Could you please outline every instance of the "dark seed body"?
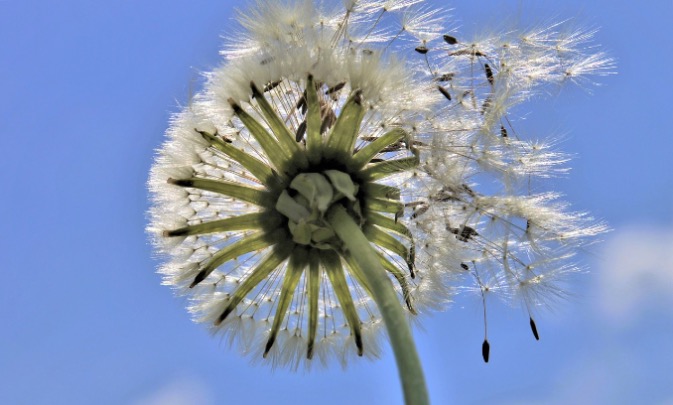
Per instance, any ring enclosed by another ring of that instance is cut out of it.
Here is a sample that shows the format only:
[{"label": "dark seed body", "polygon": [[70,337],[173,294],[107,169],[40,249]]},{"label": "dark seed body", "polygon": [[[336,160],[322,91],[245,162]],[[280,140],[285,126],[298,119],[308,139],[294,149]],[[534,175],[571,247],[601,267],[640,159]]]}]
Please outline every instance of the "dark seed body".
[{"label": "dark seed body", "polygon": [[530,321],[530,326],[533,334],[536,340],[540,340],[537,328],[535,322],[531,316]]},{"label": "dark seed body", "polygon": [[448,35],[444,34],[446,35],[443,35],[443,38],[446,43],[450,45],[454,45],[458,43],[458,41],[455,37]]},{"label": "dark seed body", "polygon": [[444,87],[440,86],[438,86],[438,89],[443,96],[448,100],[450,101],[452,99],[450,93]]}]

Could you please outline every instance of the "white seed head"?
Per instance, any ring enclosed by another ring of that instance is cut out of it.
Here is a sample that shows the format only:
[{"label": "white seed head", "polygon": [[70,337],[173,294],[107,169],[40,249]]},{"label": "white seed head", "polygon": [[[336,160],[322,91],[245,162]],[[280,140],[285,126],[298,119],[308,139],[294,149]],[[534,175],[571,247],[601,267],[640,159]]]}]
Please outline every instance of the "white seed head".
[{"label": "white seed head", "polygon": [[474,291],[520,302],[530,310],[564,295],[559,283],[565,275],[577,269],[567,261],[583,240],[606,230],[584,214],[570,212],[554,193],[530,194],[529,182],[563,172],[567,157],[554,150],[554,143],[529,139],[510,125],[509,110],[543,91],[546,84],[558,84],[608,70],[613,62],[602,53],[586,55],[584,51],[593,31],[572,31],[561,35],[558,24],[519,35],[509,32],[466,43],[450,34],[441,11],[425,7],[422,0],[324,2],[259,0],[238,15],[240,31],[227,38],[221,66],[206,74],[207,83],[188,108],[175,116],[150,174],[149,185],[153,200],[148,231],[166,262],[159,270],[165,282],[188,296],[195,320],[206,323],[253,359],[296,368],[330,364],[334,357],[344,366],[352,356],[377,357],[383,320],[356,265],[337,239],[327,217],[331,208],[337,205],[347,210],[373,245],[411,320],[424,312],[445,308],[456,291]]}]

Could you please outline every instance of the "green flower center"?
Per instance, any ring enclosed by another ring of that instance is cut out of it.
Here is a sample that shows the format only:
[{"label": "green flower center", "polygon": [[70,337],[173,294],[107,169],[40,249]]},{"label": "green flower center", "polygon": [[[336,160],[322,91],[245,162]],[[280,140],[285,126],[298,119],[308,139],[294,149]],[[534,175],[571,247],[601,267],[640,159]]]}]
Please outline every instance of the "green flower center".
[{"label": "green flower center", "polygon": [[337,170],[326,170],[321,173],[302,173],[295,176],[288,189],[282,191],[275,206],[276,210],[288,218],[288,226],[294,242],[324,250],[329,249],[338,250],[340,243],[331,226],[327,223],[325,216],[330,208],[337,203],[343,204],[353,213],[357,216],[358,223],[362,223],[362,213],[359,201],[356,197],[359,187],[348,174]]}]

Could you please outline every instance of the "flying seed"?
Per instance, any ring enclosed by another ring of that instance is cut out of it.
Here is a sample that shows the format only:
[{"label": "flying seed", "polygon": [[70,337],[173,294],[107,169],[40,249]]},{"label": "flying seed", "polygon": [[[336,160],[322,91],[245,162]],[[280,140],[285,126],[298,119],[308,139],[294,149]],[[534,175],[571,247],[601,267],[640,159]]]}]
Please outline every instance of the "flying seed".
[{"label": "flying seed", "polygon": [[330,95],[335,93],[339,91],[345,86],[346,82],[342,82],[332,87],[327,89],[325,93],[326,95]]},{"label": "flying seed", "polygon": [[307,124],[305,119],[299,126],[297,129],[296,134],[296,142],[300,142],[303,138],[306,132]]},{"label": "flying seed", "polygon": [[305,115],[307,111],[306,95],[306,91],[304,91],[304,93],[300,99],[298,101],[296,105],[296,109],[299,110],[301,110],[302,115]]},{"label": "flying seed", "polygon": [[447,100],[451,101],[452,99],[450,93],[445,88],[441,86],[437,86],[437,87],[440,92]]},{"label": "flying seed", "polygon": [[442,36],[444,37],[443,38],[446,43],[450,45],[454,45],[458,43],[458,40],[454,37],[446,34]]},{"label": "flying seed", "polygon": [[468,49],[463,49],[450,53],[449,52],[449,56],[464,56],[481,57],[486,56],[485,54],[478,50],[474,49],[466,48]]},{"label": "flying seed", "polygon": [[466,184],[464,183],[461,185],[465,192],[472,197],[474,197],[476,196],[475,192]]},{"label": "flying seed", "polygon": [[477,231],[473,228],[469,226],[463,225],[459,228],[449,228],[447,227],[450,232],[454,234],[459,241],[466,242],[474,237],[479,235]]},{"label": "flying seed", "polygon": [[482,109],[481,113],[482,115],[485,114],[490,107],[492,102],[492,99],[489,95],[485,100],[482,106]]},{"label": "flying seed", "polygon": [[484,68],[487,79],[491,86],[495,85],[494,84],[494,79],[493,72],[491,68],[488,64],[489,63],[485,63],[484,66]]},{"label": "flying seed", "polygon": [[482,345],[482,356],[484,360],[485,363],[488,363],[489,359],[490,351],[490,345],[488,341],[488,340],[485,339]]},{"label": "flying seed", "polygon": [[358,105],[362,105],[362,92],[361,90],[357,90],[353,96],[353,101]]},{"label": "flying seed", "polygon": [[407,143],[403,141],[399,141],[386,147],[381,150],[381,153],[388,152],[394,152],[399,151],[405,149],[407,149]]},{"label": "flying seed", "polygon": [[321,135],[324,133],[336,123],[337,117],[332,108],[331,108],[324,103],[321,107],[321,111],[322,121],[320,131]]},{"label": "flying seed", "polygon": [[421,204],[415,207],[411,216],[412,220],[413,219],[417,218],[427,212],[429,208],[429,205],[425,203],[421,203]]},{"label": "flying seed", "polygon": [[502,125],[501,124],[500,131],[501,135],[503,138],[507,138],[508,136],[508,134],[506,128]]},{"label": "flying seed", "polygon": [[536,325],[532,317],[530,317],[530,326],[533,334],[536,340],[538,340],[540,339]]},{"label": "flying seed", "polygon": [[465,263],[461,263],[460,265],[462,269],[467,271],[468,269],[469,271],[469,268],[467,264]]},{"label": "flying seed", "polygon": [[434,201],[444,202],[453,201],[460,201],[460,199],[454,195],[454,192],[448,188],[444,187],[437,193],[431,196],[430,199]]},{"label": "flying seed", "polygon": [[428,51],[429,51],[427,47],[423,45],[424,46],[419,46],[415,48],[415,51],[419,53],[424,55],[428,53]]},{"label": "flying seed", "polygon": [[455,75],[454,73],[446,73],[444,74],[443,74],[434,79],[435,81],[440,82],[444,82],[452,80]]}]

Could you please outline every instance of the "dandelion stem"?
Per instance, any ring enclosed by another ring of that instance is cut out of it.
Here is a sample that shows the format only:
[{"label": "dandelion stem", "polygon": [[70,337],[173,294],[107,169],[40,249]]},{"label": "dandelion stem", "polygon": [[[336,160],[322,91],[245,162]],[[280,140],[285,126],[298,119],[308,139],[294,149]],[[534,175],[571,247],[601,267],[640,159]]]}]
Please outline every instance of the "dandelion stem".
[{"label": "dandelion stem", "polygon": [[367,280],[374,298],[385,322],[396,359],[405,399],[406,405],[424,405],[429,403],[426,386],[422,369],[408,323],[395,291],[382,266],[379,258],[360,228],[343,207],[337,204],[328,212],[327,220],[343,243],[349,254],[358,264]]}]

